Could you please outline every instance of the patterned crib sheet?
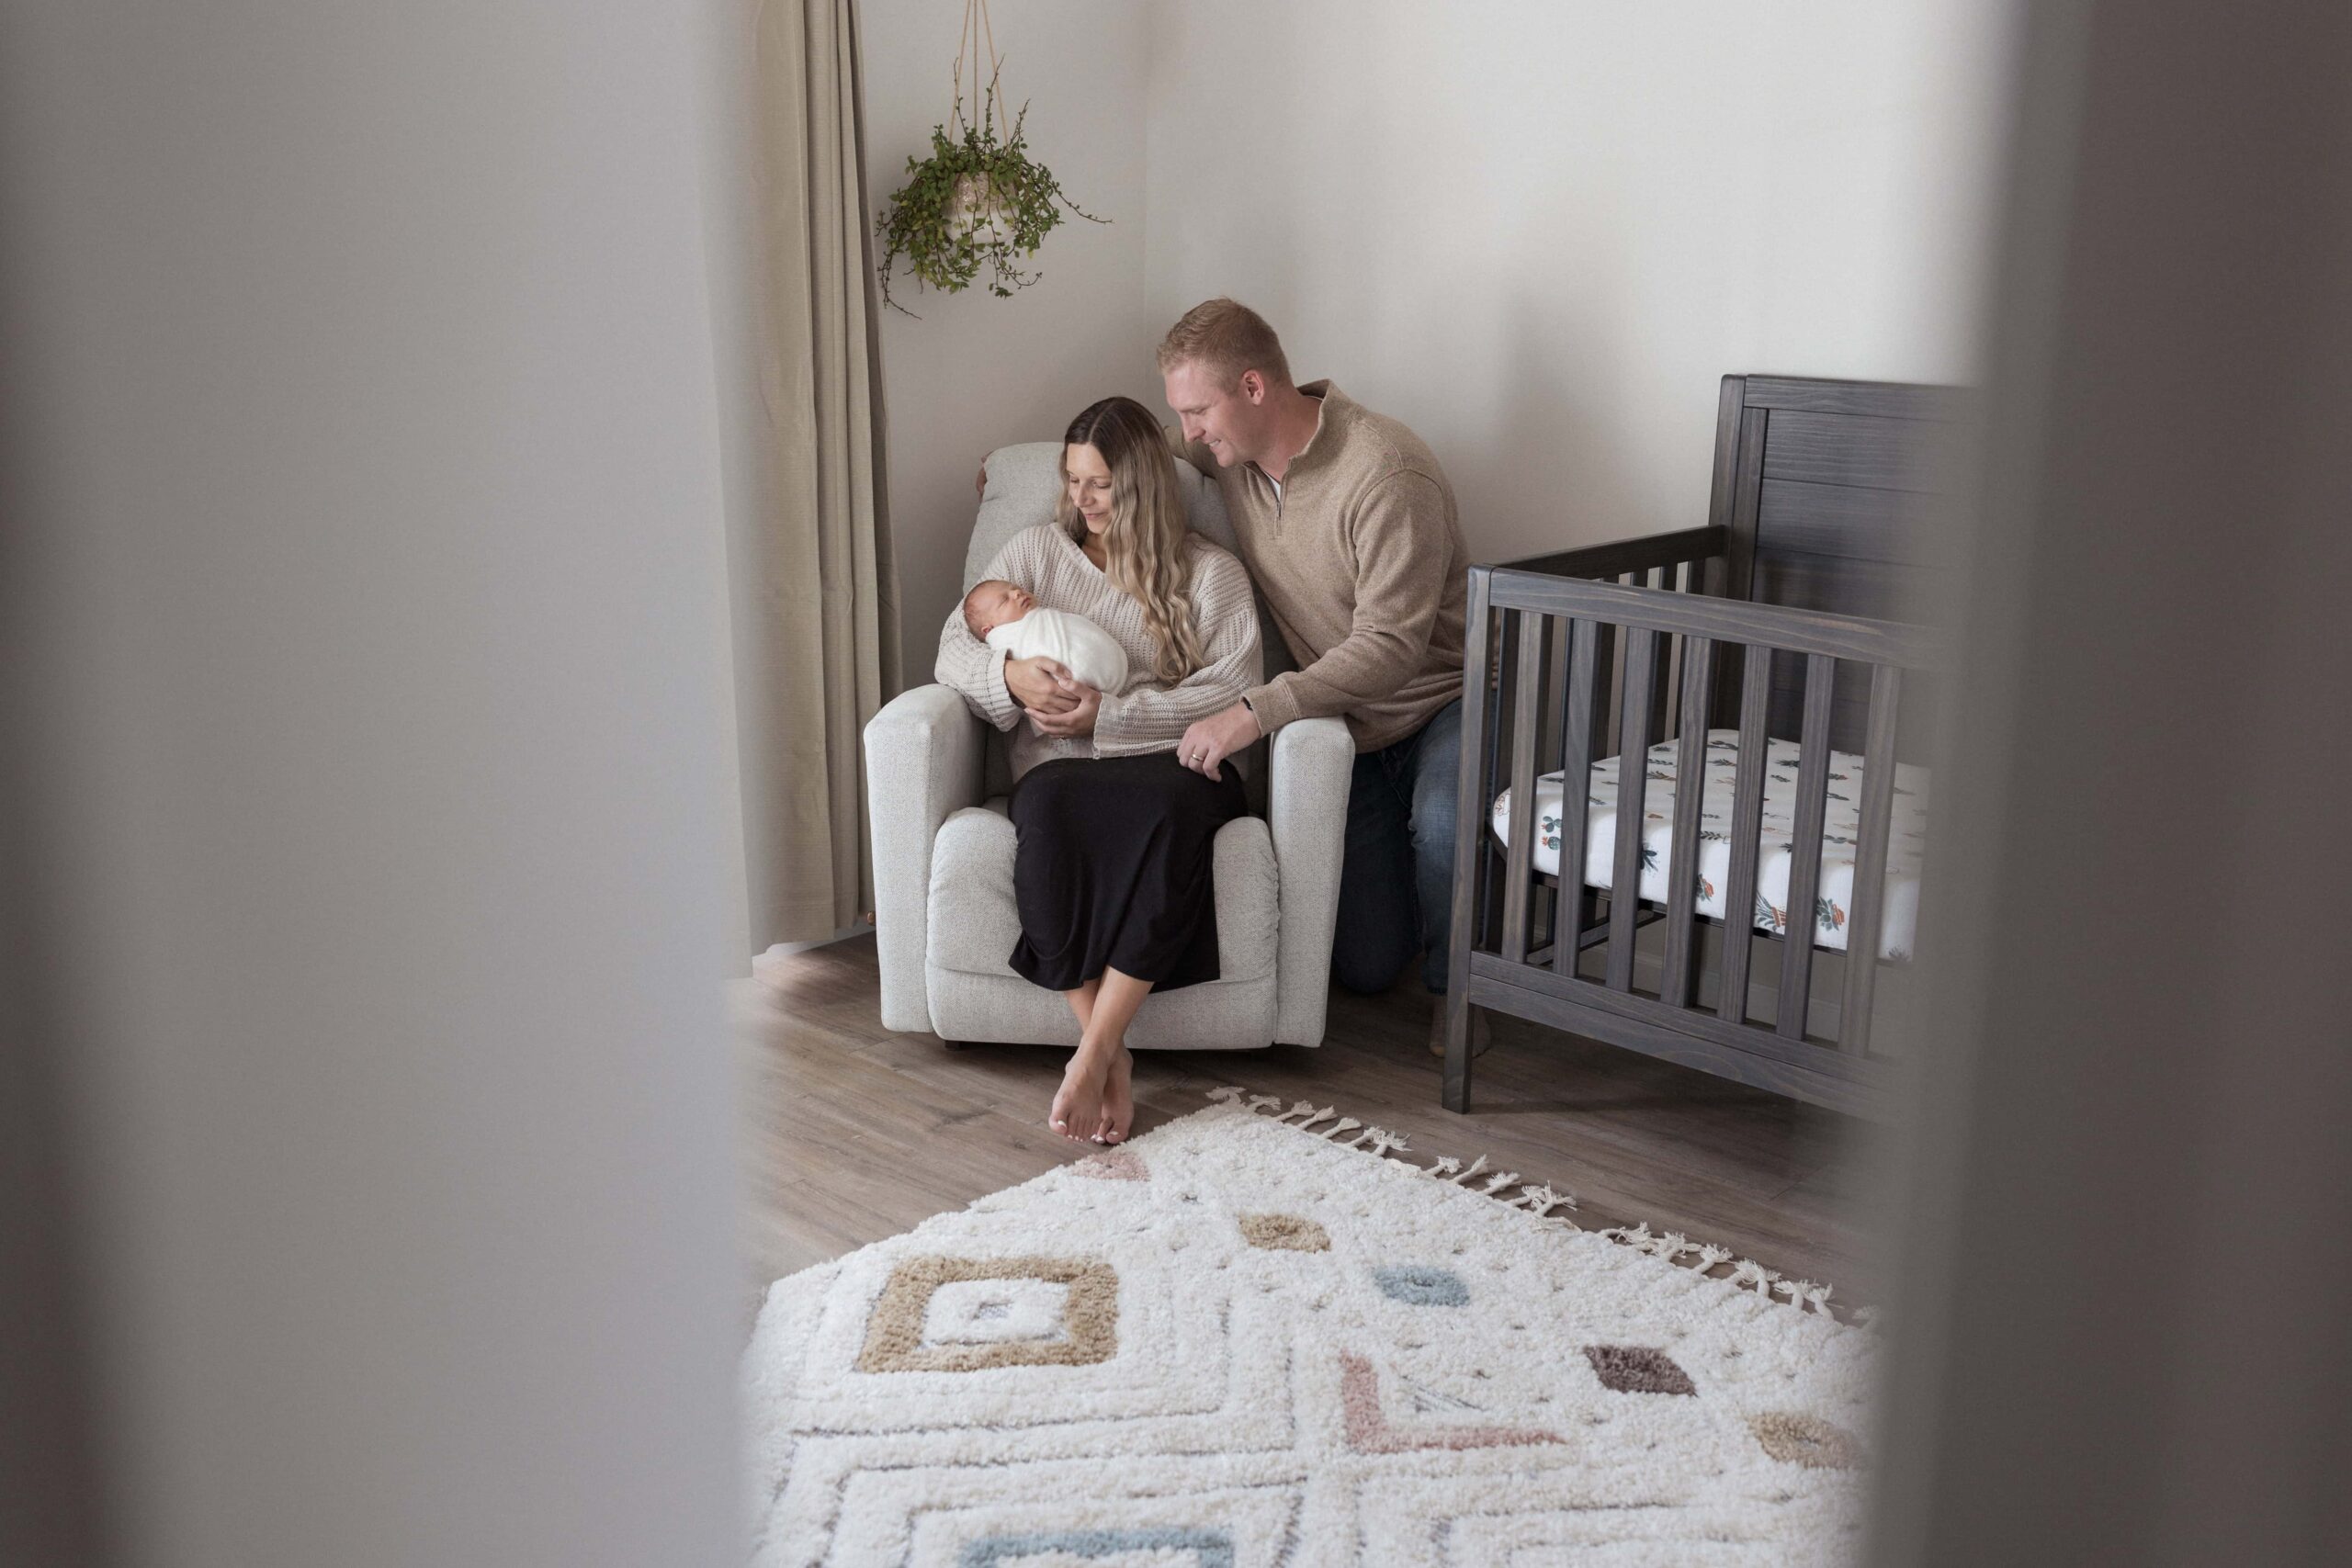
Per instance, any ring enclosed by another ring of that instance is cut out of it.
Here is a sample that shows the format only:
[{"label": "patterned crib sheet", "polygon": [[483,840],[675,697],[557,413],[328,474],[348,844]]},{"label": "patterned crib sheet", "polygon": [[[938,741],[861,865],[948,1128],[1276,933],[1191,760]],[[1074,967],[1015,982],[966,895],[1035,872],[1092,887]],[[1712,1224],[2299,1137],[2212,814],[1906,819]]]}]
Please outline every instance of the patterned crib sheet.
[{"label": "patterned crib sheet", "polygon": [[[1864,769],[1861,758],[1832,750],[1821,870],[1812,924],[1815,946],[1842,951],[1847,945]],[[1928,770],[1897,762],[1881,944],[1883,956],[1905,960],[1913,951],[1919,899],[1919,869],[1925,842]],[[1792,865],[1792,824],[1801,749],[1796,742],[1769,739],[1754,925],[1774,934],[1787,934],[1792,913],[1785,908]],[[1696,891],[1698,912],[1721,919],[1729,876],[1734,782],[1739,750],[1736,729],[1713,729],[1707,736]],[[1639,897],[1662,908],[1668,896],[1679,742],[1669,739],[1646,752]],[[1619,762],[1614,757],[1594,763],[1589,773],[1586,885],[1607,891],[1613,880]],[[1536,780],[1537,870],[1558,874],[1564,775],[1555,772]],[[1506,788],[1494,801],[1489,822],[1497,840],[1508,845],[1510,792]]]}]

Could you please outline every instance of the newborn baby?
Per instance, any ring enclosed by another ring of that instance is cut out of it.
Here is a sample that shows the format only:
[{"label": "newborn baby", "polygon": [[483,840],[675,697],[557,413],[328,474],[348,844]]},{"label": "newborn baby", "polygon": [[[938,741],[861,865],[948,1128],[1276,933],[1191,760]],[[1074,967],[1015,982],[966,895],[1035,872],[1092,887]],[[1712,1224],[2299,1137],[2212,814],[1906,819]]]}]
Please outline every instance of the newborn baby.
[{"label": "newborn baby", "polygon": [[1128,674],[1127,659],[1118,641],[1091,620],[1075,614],[1037,607],[1029,593],[1012,582],[990,579],[978,583],[964,600],[963,611],[967,626],[975,637],[1015,658],[1046,657],[1061,663],[1075,680],[1110,695],[1122,693]]}]

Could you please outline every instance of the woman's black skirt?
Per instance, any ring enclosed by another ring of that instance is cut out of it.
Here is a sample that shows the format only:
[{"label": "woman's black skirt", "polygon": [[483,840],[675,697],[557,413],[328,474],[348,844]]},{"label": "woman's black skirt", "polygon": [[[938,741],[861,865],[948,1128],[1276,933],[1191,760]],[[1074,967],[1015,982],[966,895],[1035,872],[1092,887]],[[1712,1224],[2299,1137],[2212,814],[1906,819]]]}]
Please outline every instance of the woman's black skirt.
[{"label": "woman's black skirt", "polygon": [[1056,760],[1037,765],[1021,779],[1009,802],[1018,838],[1013,883],[1023,934],[1009,962],[1016,972],[1041,987],[1061,991],[1077,988],[1112,967],[1166,990],[1216,979],[1219,974],[1213,873],[1213,840],[1220,827],[1247,813],[1243,784],[1229,761],[1216,782],[1182,765],[1171,751],[1126,758]]}]

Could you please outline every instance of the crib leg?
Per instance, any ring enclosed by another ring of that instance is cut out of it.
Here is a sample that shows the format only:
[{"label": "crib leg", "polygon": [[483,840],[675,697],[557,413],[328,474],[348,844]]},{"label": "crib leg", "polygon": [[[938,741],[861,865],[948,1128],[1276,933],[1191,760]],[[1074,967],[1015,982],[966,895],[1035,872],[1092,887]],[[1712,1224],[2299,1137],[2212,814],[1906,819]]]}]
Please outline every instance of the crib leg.
[{"label": "crib leg", "polygon": [[1467,976],[1456,976],[1445,997],[1445,1051],[1442,1073],[1442,1105],[1450,1111],[1466,1114],[1470,1109],[1472,1052],[1470,1046],[1470,1004],[1466,998]]}]

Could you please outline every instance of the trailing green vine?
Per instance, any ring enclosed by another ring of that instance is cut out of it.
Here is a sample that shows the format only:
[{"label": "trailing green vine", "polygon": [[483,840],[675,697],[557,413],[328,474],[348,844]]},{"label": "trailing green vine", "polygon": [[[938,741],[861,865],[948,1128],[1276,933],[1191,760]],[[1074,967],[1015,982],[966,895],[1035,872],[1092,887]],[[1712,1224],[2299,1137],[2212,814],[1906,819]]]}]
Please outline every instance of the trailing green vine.
[{"label": "trailing green vine", "polygon": [[996,81],[988,84],[979,124],[966,119],[959,84],[952,118],[961,136],[951,136],[946,123],[933,126],[931,156],[907,159],[908,177],[876,222],[886,249],[877,268],[883,298],[891,308],[914,315],[893,298],[889,283],[899,258],[904,257],[917,282],[954,294],[975,283],[985,266],[990,293],[1004,298],[1038,281],[1043,273],[1023,270],[1022,260],[1034,255],[1046,235],[1063,221],[1063,208],[1090,222],[1109,222],[1084,210],[1067,196],[1051,172],[1026,154],[1025,103],[1006,134],[999,132]]}]

